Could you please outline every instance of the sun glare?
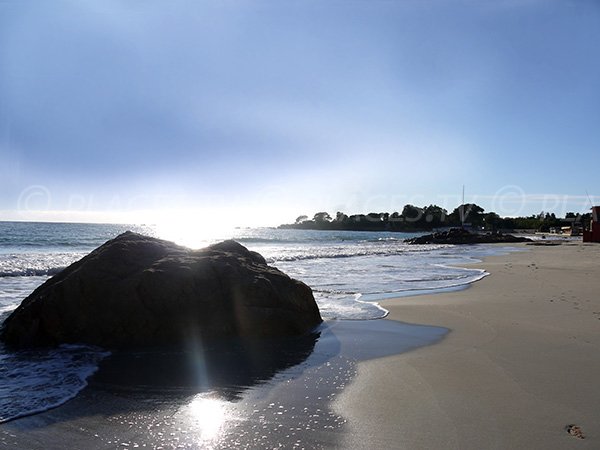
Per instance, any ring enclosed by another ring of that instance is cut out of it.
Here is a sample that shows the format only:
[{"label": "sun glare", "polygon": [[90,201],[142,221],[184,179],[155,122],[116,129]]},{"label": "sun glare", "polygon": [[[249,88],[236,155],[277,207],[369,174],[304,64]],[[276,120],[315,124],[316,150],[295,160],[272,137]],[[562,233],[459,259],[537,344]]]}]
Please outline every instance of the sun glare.
[{"label": "sun glare", "polygon": [[225,423],[227,417],[226,412],[226,402],[220,400],[215,398],[208,398],[199,394],[188,406],[189,413],[194,423],[200,433],[201,440],[212,440],[217,438]]},{"label": "sun glare", "polygon": [[169,210],[155,211],[144,221],[155,224],[156,236],[192,248],[202,248],[222,240],[234,238],[240,229],[248,227],[275,226],[284,222],[285,218],[275,217],[266,205],[261,208],[231,208],[209,209]]},{"label": "sun glare", "polygon": [[155,228],[157,237],[175,242],[191,248],[201,248],[222,240],[234,238],[239,233],[239,229],[251,227],[270,227],[289,222],[296,212],[285,213],[282,209],[268,204],[258,206],[232,207],[225,206],[218,208],[175,210],[158,210],[147,214],[141,222],[146,223],[153,223]]},{"label": "sun glare", "polygon": [[219,224],[217,220],[213,222],[209,221],[205,221],[189,220],[184,217],[179,220],[169,220],[156,223],[156,231],[157,237],[171,241],[184,246],[196,249],[205,247],[218,241],[233,237],[234,229]]}]

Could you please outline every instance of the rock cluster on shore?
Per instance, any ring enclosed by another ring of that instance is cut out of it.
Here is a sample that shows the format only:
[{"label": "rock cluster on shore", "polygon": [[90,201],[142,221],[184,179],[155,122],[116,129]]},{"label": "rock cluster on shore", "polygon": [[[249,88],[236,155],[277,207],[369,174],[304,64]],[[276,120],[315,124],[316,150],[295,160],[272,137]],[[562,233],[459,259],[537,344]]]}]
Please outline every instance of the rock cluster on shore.
[{"label": "rock cluster on shore", "polygon": [[50,279],[28,296],[6,320],[0,333],[1,340],[14,347],[52,346],[64,343],[82,343],[114,348],[180,345],[191,339],[225,336],[277,336],[302,334],[318,325],[322,320],[311,290],[308,286],[267,265],[263,257],[233,241],[227,241],[199,250],[191,250],[166,241],[130,232],[126,232],[103,245]]},{"label": "rock cluster on shore", "polygon": [[459,228],[454,228],[447,231],[433,233],[413,238],[407,239],[404,242],[411,244],[467,244],[490,243],[506,243],[529,242],[532,240],[525,237],[519,237],[508,234],[496,233],[490,233],[482,234],[472,233],[467,230]]}]

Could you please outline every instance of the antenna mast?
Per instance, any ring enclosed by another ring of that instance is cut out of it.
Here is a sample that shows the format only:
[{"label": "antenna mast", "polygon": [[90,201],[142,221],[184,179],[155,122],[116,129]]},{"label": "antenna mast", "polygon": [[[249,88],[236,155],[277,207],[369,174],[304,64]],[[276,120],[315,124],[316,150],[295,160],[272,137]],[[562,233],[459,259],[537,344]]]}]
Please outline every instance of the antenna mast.
[{"label": "antenna mast", "polygon": [[464,229],[464,218],[465,220],[464,213],[464,204],[465,200],[464,199],[465,187],[463,183],[462,190],[462,202],[460,207],[460,211],[461,227],[462,228]]},{"label": "antenna mast", "polygon": [[588,199],[590,203],[590,207],[593,208],[593,206],[594,206],[589,194],[586,188],[586,194]]}]

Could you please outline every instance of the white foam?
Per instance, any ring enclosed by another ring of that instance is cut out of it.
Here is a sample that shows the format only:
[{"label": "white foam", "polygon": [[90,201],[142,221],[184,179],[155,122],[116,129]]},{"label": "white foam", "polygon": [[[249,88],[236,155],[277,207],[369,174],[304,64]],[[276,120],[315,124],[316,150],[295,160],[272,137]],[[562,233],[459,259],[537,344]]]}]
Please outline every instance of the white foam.
[{"label": "white foam", "polygon": [[0,386],[0,423],[44,411],[61,405],[76,396],[87,384],[87,379],[97,370],[99,361],[110,353],[92,347],[69,345],[64,345],[54,350],[45,350],[10,352],[4,349],[0,353],[0,379],[4,380]]},{"label": "white foam", "polygon": [[46,252],[29,252],[25,253],[0,253],[0,278],[7,277],[37,276],[48,275],[54,275],[67,266],[83,257],[86,253],[78,252],[60,252],[56,253]]}]

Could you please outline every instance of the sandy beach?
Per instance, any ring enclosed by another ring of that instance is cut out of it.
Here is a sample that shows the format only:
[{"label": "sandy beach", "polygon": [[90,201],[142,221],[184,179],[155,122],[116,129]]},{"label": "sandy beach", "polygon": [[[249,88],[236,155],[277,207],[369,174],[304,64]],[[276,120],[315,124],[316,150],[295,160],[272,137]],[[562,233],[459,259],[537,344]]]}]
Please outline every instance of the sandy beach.
[{"label": "sandy beach", "polygon": [[[346,448],[467,449],[565,449],[600,448],[600,388],[596,385],[600,379],[600,246],[573,242],[555,246],[523,246],[524,251],[488,258],[478,266],[492,274],[463,291],[390,300],[383,303],[390,312],[388,319],[446,327],[452,330],[442,342],[401,355],[358,363],[358,378],[336,399],[335,410],[344,412],[350,431],[343,436]],[[577,425],[585,439],[568,434],[567,425]]]},{"label": "sandy beach", "polygon": [[[427,449],[575,449],[600,448],[600,390],[595,386],[600,377],[600,301],[598,294],[600,246],[571,243],[547,247],[522,245],[517,252],[491,257],[476,265],[491,274],[468,288],[459,291],[394,299],[382,303],[391,312],[386,320],[330,321],[288,358],[271,359],[239,372],[230,360],[218,363],[207,387],[191,393],[172,361],[161,356],[159,363],[113,358],[76,398],[55,409],[0,425],[0,448],[54,449],[58,448],[322,448]],[[566,426],[575,425],[585,439],[567,433]]]}]

